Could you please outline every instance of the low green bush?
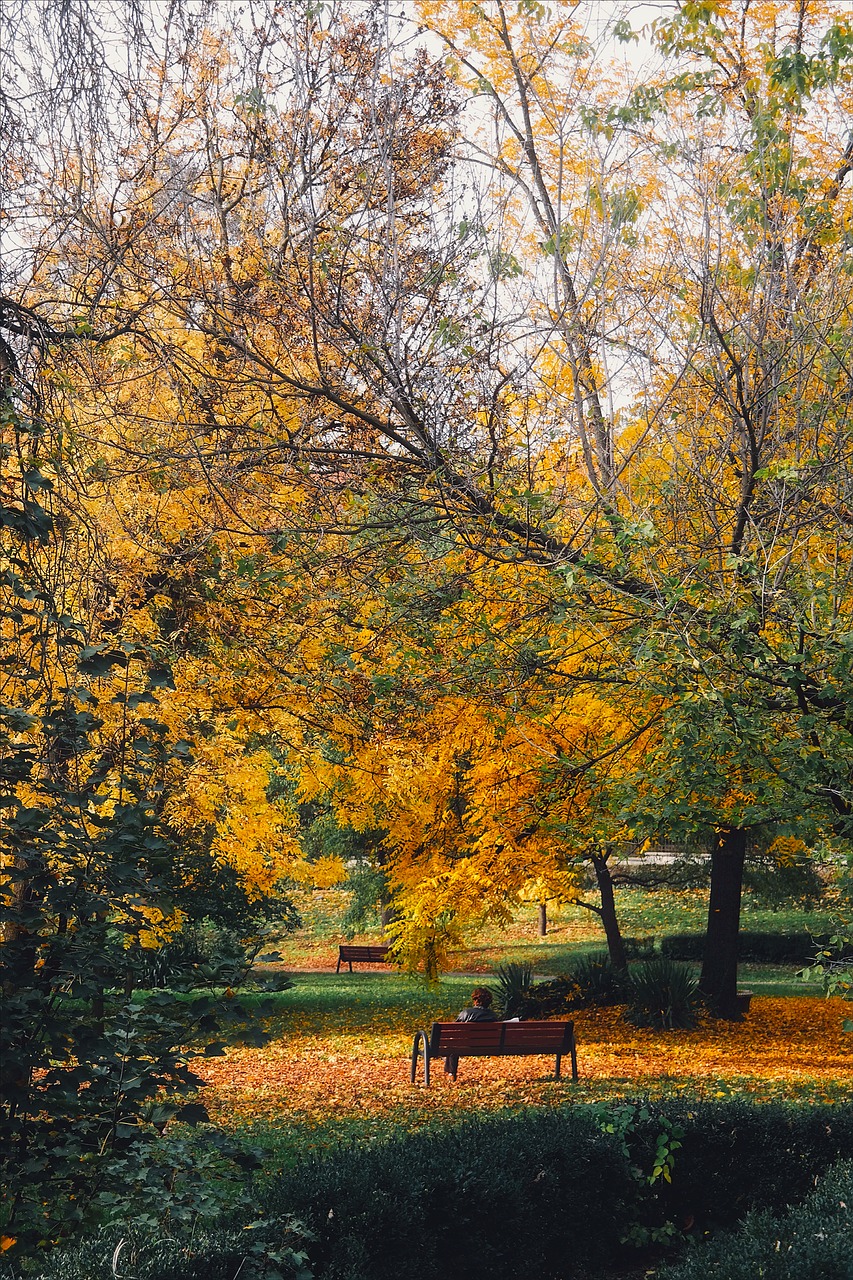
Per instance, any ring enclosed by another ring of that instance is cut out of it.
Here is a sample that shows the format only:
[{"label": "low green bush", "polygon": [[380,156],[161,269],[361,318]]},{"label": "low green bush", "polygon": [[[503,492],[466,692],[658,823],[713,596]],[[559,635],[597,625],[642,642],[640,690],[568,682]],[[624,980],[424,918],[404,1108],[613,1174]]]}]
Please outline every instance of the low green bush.
[{"label": "low green bush", "polygon": [[524,1016],[528,1018],[545,1018],[570,1011],[577,1006],[577,989],[571,977],[567,975],[559,975],[530,985]]},{"label": "low green bush", "polygon": [[625,998],[625,975],[615,969],[606,951],[582,956],[573,964],[567,976],[574,986],[573,1007],[604,1006],[621,1003]]},{"label": "low green bush", "polygon": [[[314,1276],[318,1280],[397,1280],[410,1272],[414,1258],[421,1280],[508,1280],[527,1275],[563,1280],[610,1266],[637,1264],[639,1248],[683,1248],[687,1230],[694,1234],[733,1228],[751,1209],[779,1213],[808,1194],[823,1171],[853,1149],[853,1105],[801,1107],[747,1103],[622,1102],[475,1119],[448,1130],[418,1132],[379,1146],[350,1146],[297,1163],[255,1190],[256,1224],[240,1232],[248,1217],[232,1213],[218,1234],[186,1230],[168,1242],[153,1233],[134,1235],[135,1262],[117,1271],[136,1280],[233,1280],[239,1257],[240,1280],[281,1277]],[[119,1234],[51,1258],[39,1280],[112,1280],[111,1259]],[[272,1255],[286,1247],[295,1255],[278,1264]],[[292,1238],[282,1237],[282,1224],[291,1223]]]},{"label": "low green bush", "polygon": [[[664,1202],[666,1216],[679,1225],[693,1224],[692,1231],[716,1230],[734,1225],[753,1208],[764,1208],[777,1213],[806,1196],[829,1165],[853,1151],[853,1104],[802,1107],[786,1104],[754,1104],[745,1100],[701,1103],[671,1102],[654,1107],[685,1130],[671,1182],[658,1190]],[[650,1132],[647,1140],[650,1146],[655,1135]]]},{"label": "low green bush", "polygon": [[577,1267],[601,1265],[614,1253],[613,1223],[623,1219],[634,1190],[630,1171],[616,1143],[586,1116],[579,1120],[569,1112],[470,1121],[448,1132],[417,1134],[374,1149],[353,1149],[298,1167],[267,1194],[267,1213],[291,1212],[304,1221],[318,1238],[309,1255],[321,1280],[398,1280],[409,1273],[416,1258],[418,1276],[476,1280],[515,1275],[561,1276],[568,1248]]},{"label": "low green bush", "polygon": [[313,1280],[313,1273],[308,1266],[305,1248],[307,1237],[304,1227],[293,1219],[265,1221],[252,1228],[217,1231],[196,1231],[186,1240],[165,1239],[131,1230],[121,1236],[103,1231],[74,1249],[52,1255],[37,1280],[150,1280],[233,1280],[238,1274],[241,1280]]},{"label": "low green bush", "polygon": [[[773,964],[805,965],[813,958],[816,948],[825,942],[827,938],[817,938],[805,931],[793,933],[778,933],[755,931],[741,931],[739,938],[739,958],[743,961]],[[701,961],[705,942],[704,934],[670,934],[660,939],[660,954],[678,960]]]},{"label": "low green bush", "polygon": [[641,937],[624,937],[623,942],[626,958],[630,961],[647,960],[653,958],[656,953],[655,939],[651,935]]},{"label": "low green bush", "polygon": [[[636,1245],[679,1238],[687,1223],[698,1232],[732,1226],[752,1207],[778,1211],[808,1193],[819,1173],[853,1148],[853,1106],[802,1108],[731,1103],[608,1104],[470,1121],[449,1132],[416,1134],[370,1150],[355,1148],[297,1166],[265,1194],[263,1211],[269,1215],[296,1214],[318,1238],[308,1250],[319,1280],[394,1280],[407,1273],[407,1259],[418,1257],[419,1274],[429,1280],[540,1275],[559,1280],[575,1275],[562,1260],[570,1255],[577,1270],[636,1258]],[[666,1174],[655,1176],[664,1146],[672,1151]]]},{"label": "low green bush", "polygon": [[669,1030],[695,1027],[700,1001],[697,978],[691,968],[668,957],[661,956],[636,965],[631,969],[626,988],[628,1004],[625,1013],[625,1019],[635,1026]]},{"label": "low green bush", "polygon": [[853,1163],[843,1162],[829,1170],[803,1204],[778,1217],[766,1211],[750,1213],[736,1232],[726,1232],[694,1248],[685,1259],[659,1273],[660,1280],[752,1280],[759,1276],[767,1280],[853,1280]]}]

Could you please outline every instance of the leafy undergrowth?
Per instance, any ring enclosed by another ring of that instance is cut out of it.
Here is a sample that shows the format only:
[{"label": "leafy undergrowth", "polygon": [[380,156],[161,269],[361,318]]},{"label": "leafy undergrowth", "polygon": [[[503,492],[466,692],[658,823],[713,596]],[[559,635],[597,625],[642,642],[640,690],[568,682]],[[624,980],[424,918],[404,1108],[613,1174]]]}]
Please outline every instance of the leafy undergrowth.
[{"label": "leafy undergrowth", "polygon": [[[580,1010],[575,1017],[581,1081],[553,1080],[553,1061],[544,1057],[463,1060],[455,1085],[436,1063],[431,1089],[409,1083],[409,1057],[414,1029],[459,1007],[463,985],[458,979],[437,995],[418,994],[408,982],[390,977],[353,983],[346,1008],[335,1002],[338,982],[294,1008],[277,1023],[273,1040],[262,1049],[232,1047],[223,1058],[201,1060],[194,1065],[208,1086],[203,1095],[213,1119],[223,1122],[282,1121],[325,1126],[329,1121],[386,1122],[417,1127],[435,1117],[474,1111],[557,1105],[574,1100],[642,1093],[652,1096],[749,1097],[761,1099],[807,1096],[828,1100],[849,1095],[853,1070],[853,1038],[841,1029],[848,1006],[838,999],[767,997],[754,1001],[750,1016],[739,1024],[706,1019],[695,1031],[662,1032],[629,1027],[618,1008]],[[384,1009],[376,1008],[373,990],[381,985],[387,998]]]}]

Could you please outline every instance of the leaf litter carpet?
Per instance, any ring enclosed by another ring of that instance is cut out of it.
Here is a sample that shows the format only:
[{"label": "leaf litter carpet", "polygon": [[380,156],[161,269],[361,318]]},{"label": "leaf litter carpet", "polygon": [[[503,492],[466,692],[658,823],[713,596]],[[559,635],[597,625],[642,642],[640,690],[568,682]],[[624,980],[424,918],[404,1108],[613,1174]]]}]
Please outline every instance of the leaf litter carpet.
[{"label": "leaf litter carpet", "polygon": [[[431,1089],[410,1084],[410,1053],[414,1028],[318,1032],[315,1026],[302,1029],[296,1016],[263,1048],[232,1047],[220,1058],[196,1060],[194,1068],[205,1081],[204,1099],[214,1119],[235,1121],[272,1120],[285,1114],[294,1121],[326,1121],[333,1115],[482,1110],[568,1101],[572,1095],[571,1079],[554,1082],[552,1057],[462,1059],[456,1085],[444,1075],[442,1062],[434,1064]],[[707,1020],[694,1031],[661,1032],[629,1027],[618,1008],[580,1010],[575,1017],[581,1092],[601,1096],[613,1092],[676,1093],[684,1088],[709,1097],[744,1094],[765,1100],[807,1090],[817,1097],[853,1093],[853,1034],[843,1032],[842,1024],[851,1007],[838,999],[763,997],[755,1000],[748,1018],[740,1023]]]}]

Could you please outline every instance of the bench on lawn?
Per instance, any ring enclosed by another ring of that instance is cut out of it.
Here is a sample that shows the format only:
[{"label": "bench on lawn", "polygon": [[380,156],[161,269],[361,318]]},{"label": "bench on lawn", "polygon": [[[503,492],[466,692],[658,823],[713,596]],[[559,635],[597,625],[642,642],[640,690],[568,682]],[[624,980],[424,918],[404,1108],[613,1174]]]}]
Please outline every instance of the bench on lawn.
[{"label": "bench on lawn", "polygon": [[578,1080],[576,1046],[572,1021],[511,1021],[507,1022],[433,1022],[429,1036],[423,1029],[416,1032],[412,1046],[411,1081],[416,1082],[418,1059],[423,1058],[425,1085],[430,1085],[430,1063],[437,1058],[452,1059],[452,1078],[456,1080],[456,1068],[460,1057],[492,1056],[555,1055],[555,1078],[560,1078],[562,1056],[570,1054],[573,1080]]},{"label": "bench on lawn", "polygon": [[339,948],[339,954],[336,969],[336,973],[340,972],[341,963],[348,963],[351,974],[353,962],[376,963],[387,962],[389,948],[388,944],[368,945],[357,945],[341,944]]}]

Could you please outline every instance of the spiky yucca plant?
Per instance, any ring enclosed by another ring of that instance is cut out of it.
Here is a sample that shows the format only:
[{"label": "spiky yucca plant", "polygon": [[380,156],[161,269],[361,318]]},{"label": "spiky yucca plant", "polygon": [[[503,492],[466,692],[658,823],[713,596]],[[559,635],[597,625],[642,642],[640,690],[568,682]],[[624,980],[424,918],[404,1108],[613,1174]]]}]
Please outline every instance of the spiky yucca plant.
[{"label": "spiky yucca plant", "polygon": [[532,965],[526,962],[508,962],[499,966],[496,971],[498,982],[497,1005],[501,1016],[504,1020],[524,1016],[529,999],[533,973]]},{"label": "spiky yucca plant", "polygon": [[696,1025],[699,1002],[698,982],[693,970],[688,966],[664,957],[659,957],[635,966],[631,971],[627,987],[628,1005],[625,1018],[635,1026],[663,1029],[689,1029]]},{"label": "spiky yucca plant", "polygon": [[624,975],[615,969],[606,951],[582,956],[572,966],[568,975],[573,983],[575,990],[575,1003],[580,1006],[596,1005],[603,1006],[617,1004],[624,1000]]}]

